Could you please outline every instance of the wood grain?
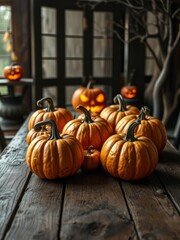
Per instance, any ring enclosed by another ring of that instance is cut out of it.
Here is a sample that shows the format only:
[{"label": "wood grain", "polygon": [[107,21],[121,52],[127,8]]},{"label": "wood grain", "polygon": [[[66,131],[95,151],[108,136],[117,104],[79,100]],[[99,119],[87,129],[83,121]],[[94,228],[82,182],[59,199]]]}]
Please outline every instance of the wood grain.
[{"label": "wood grain", "polygon": [[122,239],[136,239],[136,234],[133,223],[130,217],[118,182],[108,175],[101,171],[99,172],[86,172],[86,174],[80,173],[69,180],[66,187],[64,204],[61,229],[60,235],[60,239],[72,239],[74,240],[95,239],[99,240],[104,239]]}]

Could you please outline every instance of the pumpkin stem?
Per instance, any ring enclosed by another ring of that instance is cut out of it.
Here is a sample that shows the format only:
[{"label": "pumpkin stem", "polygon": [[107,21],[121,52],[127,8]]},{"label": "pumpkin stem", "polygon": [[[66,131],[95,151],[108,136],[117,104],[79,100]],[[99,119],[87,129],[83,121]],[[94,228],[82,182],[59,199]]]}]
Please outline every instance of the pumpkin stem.
[{"label": "pumpkin stem", "polygon": [[88,89],[92,89],[93,87],[94,82],[95,84],[95,80],[91,79],[92,80],[89,80],[86,88]]},{"label": "pumpkin stem", "polygon": [[95,148],[94,147],[93,145],[90,145],[87,150],[87,154],[91,154],[91,150]]},{"label": "pumpkin stem", "polygon": [[77,106],[76,109],[80,109],[84,114],[85,116],[83,120],[83,122],[87,123],[91,123],[95,122],[92,120],[90,112],[84,107],[82,106]]},{"label": "pumpkin stem", "polygon": [[45,97],[37,101],[37,106],[42,107],[43,107],[43,104],[46,100],[48,104],[48,105],[46,109],[46,112],[51,112],[55,111],[54,104],[52,98],[48,97]]},{"label": "pumpkin stem", "polygon": [[142,120],[147,120],[146,117],[146,116],[150,114],[150,109],[146,106],[145,106],[141,108],[139,115],[137,119],[141,121]]},{"label": "pumpkin stem", "polygon": [[132,142],[137,140],[134,136],[134,131],[136,127],[137,126],[142,122],[139,120],[137,120],[131,124],[128,129],[125,137],[125,140],[128,141]]},{"label": "pumpkin stem", "polygon": [[49,124],[51,127],[51,133],[49,139],[49,140],[53,140],[62,139],[62,138],[59,133],[57,127],[57,126],[54,120],[50,119],[48,120],[44,120],[39,122],[35,124],[34,129],[34,130],[38,132],[39,131],[41,131],[43,126]]},{"label": "pumpkin stem", "polygon": [[114,98],[113,100],[115,104],[118,103],[119,105],[119,109],[116,111],[122,111],[122,112],[126,110],[126,105],[124,101],[124,99],[121,94],[117,94]]}]

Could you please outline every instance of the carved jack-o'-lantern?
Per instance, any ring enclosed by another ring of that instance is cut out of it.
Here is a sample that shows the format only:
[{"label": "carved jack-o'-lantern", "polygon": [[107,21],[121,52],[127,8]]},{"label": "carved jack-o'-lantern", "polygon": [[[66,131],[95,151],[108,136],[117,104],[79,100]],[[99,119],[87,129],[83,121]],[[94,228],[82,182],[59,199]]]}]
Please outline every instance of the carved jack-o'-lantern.
[{"label": "carved jack-o'-lantern", "polygon": [[137,87],[135,86],[124,86],[122,87],[120,92],[123,97],[126,98],[130,99],[138,97],[137,96]]},{"label": "carved jack-o'-lantern", "polygon": [[91,79],[88,83],[87,87],[81,87],[75,90],[72,97],[72,105],[75,111],[76,110],[77,112],[77,108],[76,107],[80,105],[84,107],[89,111],[93,113],[100,113],[102,109],[106,106],[106,97],[104,91],[99,88],[93,88],[92,85],[95,82],[92,80]]},{"label": "carved jack-o'-lantern", "polygon": [[7,66],[4,68],[4,77],[9,80],[16,81],[21,79],[23,72],[22,67],[20,65],[16,64],[11,64],[13,65]]}]

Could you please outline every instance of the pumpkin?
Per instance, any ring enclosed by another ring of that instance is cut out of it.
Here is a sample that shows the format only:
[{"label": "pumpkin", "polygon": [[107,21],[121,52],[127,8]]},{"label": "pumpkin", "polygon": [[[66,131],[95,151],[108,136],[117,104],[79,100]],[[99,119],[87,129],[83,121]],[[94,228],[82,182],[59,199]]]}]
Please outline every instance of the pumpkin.
[{"label": "pumpkin", "polygon": [[100,114],[100,116],[109,122],[113,129],[115,129],[115,127],[120,120],[125,116],[131,114],[137,114],[139,113],[139,109],[137,107],[129,105],[126,105],[122,96],[123,95],[117,94],[114,98],[114,103],[116,104],[112,105],[108,106],[109,107],[104,108]]},{"label": "pumpkin", "polygon": [[106,105],[106,97],[104,91],[99,88],[93,88],[93,85],[94,81],[92,80],[90,80],[87,85],[86,87],[81,86],[81,87],[75,90],[72,96],[72,105],[75,111],[76,109],[77,111],[77,106],[81,105],[82,106],[83,106],[88,110],[93,113],[100,113],[102,110]]},{"label": "pumpkin", "polygon": [[125,133],[129,127],[132,122],[139,119],[141,123],[137,127],[135,130],[136,133],[142,135],[143,135],[151,139],[157,147],[158,151],[162,151],[166,144],[167,140],[167,135],[165,127],[163,123],[158,119],[152,116],[149,116],[149,109],[145,106],[143,107],[142,107],[140,112],[139,115],[129,115],[123,118],[123,120],[120,120],[118,124],[116,125],[115,132],[118,133]]},{"label": "pumpkin", "polygon": [[8,79],[9,80],[16,81],[21,79],[23,74],[23,70],[21,66],[15,63],[13,64],[5,67],[3,72],[4,78]]},{"label": "pumpkin", "polygon": [[40,131],[36,131],[34,128],[30,129],[30,132],[29,130],[26,136],[26,143],[29,145],[32,141],[32,140],[38,136],[43,135],[44,135],[48,138],[50,135],[50,130],[44,125],[38,130]]},{"label": "pumpkin", "polygon": [[89,146],[87,150],[84,150],[84,160],[82,165],[82,169],[86,170],[90,170],[98,168],[100,165],[100,151],[96,149],[91,145],[92,146]]},{"label": "pumpkin", "polygon": [[29,145],[27,149],[26,156],[26,161],[27,165],[31,171],[41,178],[51,179],[62,178],[75,174],[80,168],[83,162],[84,158],[84,154],[83,149],[79,141],[74,137],[70,135],[60,135],[57,128],[56,124],[54,120],[45,120],[36,124],[34,128],[38,131],[42,128],[40,127],[45,124],[45,125],[50,124],[51,128],[51,133],[49,139],[45,135],[41,135],[35,138]]},{"label": "pumpkin", "polygon": [[154,170],[158,162],[158,152],[156,147],[152,141],[148,138],[144,136],[134,136],[134,130],[137,125],[139,125],[139,121],[132,123],[128,129],[127,134],[115,134],[108,138],[103,145],[101,151],[100,156],[100,160],[103,167],[106,171],[114,177],[123,179],[124,180],[134,180],[141,179],[145,177],[150,175]]},{"label": "pumpkin", "polygon": [[137,92],[137,87],[135,86],[130,85],[126,85],[122,87],[120,92],[123,97],[129,99],[136,98],[137,96],[138,90]]},{"label": "pumpkin", "polygon": [[113,134],[113,130],[109,123],[105,120],[99,117],[100,118],[97,117],[94,119],[91,118],[91,114],[90,113],[86,108],[82,106],[78,106],[77,109],[82,111],[84,114],[84,119],[77,118],[70,121],[64,126],[62,133],[67,134],[73,135],[74,136],[79,140],[82,145],[84,150],[88,149],[89,146],[92,145],[97,149],[100,150],[104,142],[109,136]]},{"label": "pumpkin", "polygon": [[[41,107],[42,109],[36,110],[31,116],[28,123],[28,130],[32,129],[37,122],[42,121],[48,119],[52,119],[56,122],[59,132],[61,132],[65,124],[69,121],[73,119],[73,117],[72,113],[68,110],[64,108],[54,107],[54,105],[53,100],[49,97],[45,97],[37,101],[37,106]],[[47,106],[46,108],[42,108],[43,107],[43,103],[44,103],[47,102]]]}]

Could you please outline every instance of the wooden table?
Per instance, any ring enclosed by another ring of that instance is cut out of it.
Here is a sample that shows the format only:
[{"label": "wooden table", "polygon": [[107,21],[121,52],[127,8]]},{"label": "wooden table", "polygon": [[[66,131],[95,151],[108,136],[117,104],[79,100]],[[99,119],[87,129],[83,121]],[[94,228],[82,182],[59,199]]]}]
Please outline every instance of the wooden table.
[{"label": "wooden table", "polygon": [[19,240],[28,240],[32,239],[43,240],[70,239],[85,240],[118,239],[123,240],[134,239],[171,240],[180,239],[180,155],[168,142],[160,157],[160,161],[155,171],[151,176],[139,181],[130,182],[117,180],[112,177],[101,169],[96,171],[86,172],[79,171],[76,175],[65,179],[51,181],[41,179],[30,172],[26,165],[25,158],[27,146],[25,142],[25,138],[27,131],[27,119],[11,143],[7,146],[1,155],[0,160],[0,239]]}]

